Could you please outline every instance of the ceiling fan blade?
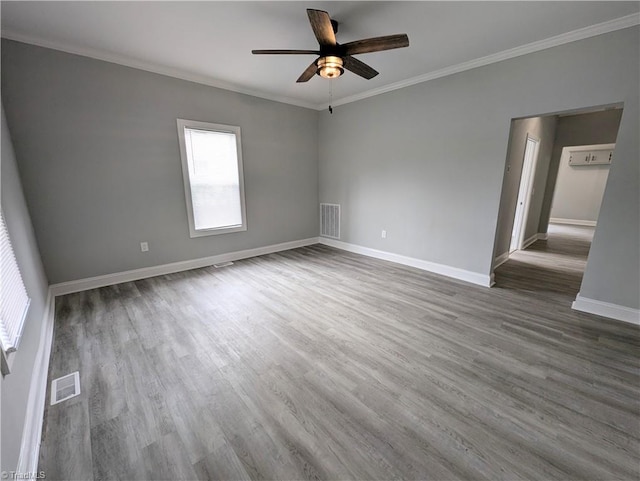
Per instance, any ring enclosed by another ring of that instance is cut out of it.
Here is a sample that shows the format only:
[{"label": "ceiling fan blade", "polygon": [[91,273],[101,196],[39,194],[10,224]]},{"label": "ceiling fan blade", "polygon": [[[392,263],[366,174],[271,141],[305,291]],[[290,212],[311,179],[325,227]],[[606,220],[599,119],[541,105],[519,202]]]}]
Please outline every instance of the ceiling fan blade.
[{"label": "ceiling fan blade", "polygon": [[350,56],[343,57],[343,67],[348,70],[368,80],[378,75],[377,71],[368,65],[355,58]]},{"label": "ceiling fan blade", "polygon": [[315,50],[297,50],[275,49],[266,49],[264,50],[252,50],[252,54],[265,55],[286,55],[284,54],[293,55],[312,54],[319,55],[320,52]]},{"label": "ceiling fan blade", "polygon": [[299,83],[306,82],[309,80],[316,74],[317,70],[317,59],[311,64],[310,64],[297,80],[296,82]]},{"label": "ceiling fan blade", "polygon": [[307,12],[311,26],[320,46],[336,46],[336,41],[335,35],[329,14],[325,11],[311,9],[307,9]]},{"label": "ceiling fan blade", "polygon": [[346,55],[351,55],[374,52],[406,47],[409,47],[409,40],[407,34],[398,34],[372,38],[349,42],[341,46],[344,50]]}]

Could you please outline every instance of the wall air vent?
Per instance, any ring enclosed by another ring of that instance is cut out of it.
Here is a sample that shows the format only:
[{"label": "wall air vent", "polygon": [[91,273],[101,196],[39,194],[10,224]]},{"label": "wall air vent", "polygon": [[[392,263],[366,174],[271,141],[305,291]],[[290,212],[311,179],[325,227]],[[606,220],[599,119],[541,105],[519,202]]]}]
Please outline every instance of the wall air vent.
[{"label": "wall air vent", "polygon": [[334,204],[320,203],[320,235],[324,237],[328,237],[336,239],[340,239],[340,205]]},{"label": "wall air vent", "polygon": [[80,394],[79,372],[77,371],[56,379],[52,381],[51,392],[51,406],[76,396]]}]

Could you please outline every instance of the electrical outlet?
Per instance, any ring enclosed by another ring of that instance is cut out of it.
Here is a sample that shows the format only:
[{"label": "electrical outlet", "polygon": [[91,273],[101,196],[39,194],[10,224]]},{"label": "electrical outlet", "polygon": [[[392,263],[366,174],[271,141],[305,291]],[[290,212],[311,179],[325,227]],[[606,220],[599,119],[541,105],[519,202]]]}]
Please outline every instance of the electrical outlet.
[{"label": "electrical outlet", "polygon": [[381,238],[386,239],[387,233],[387,231],[386,230],[382,230],[381,234]]},{"label": "electrical outlet", "polygon": [[148,242],[141,242],[140,245],[141,252],[148,252],[149,250]]}]

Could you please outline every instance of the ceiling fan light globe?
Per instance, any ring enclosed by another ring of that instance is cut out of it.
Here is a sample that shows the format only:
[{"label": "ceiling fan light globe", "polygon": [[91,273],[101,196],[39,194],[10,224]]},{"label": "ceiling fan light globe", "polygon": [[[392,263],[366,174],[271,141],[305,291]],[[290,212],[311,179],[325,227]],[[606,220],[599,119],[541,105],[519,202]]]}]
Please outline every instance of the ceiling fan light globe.
[{"label": "ceiling fan light globe", "polygon": [[343,70],[338,68],[330,67],[325,67],[320,70],[320,75],[325,78],[335,78],[340,76],[343,72]]},{"label": "ceiling fan light globe", "polygon": [[318,69],[317,73],[324,78],[336,78],[344,73],[343,64],[342,58],[335,56],[325,56],[318,59],[317,63]]}]

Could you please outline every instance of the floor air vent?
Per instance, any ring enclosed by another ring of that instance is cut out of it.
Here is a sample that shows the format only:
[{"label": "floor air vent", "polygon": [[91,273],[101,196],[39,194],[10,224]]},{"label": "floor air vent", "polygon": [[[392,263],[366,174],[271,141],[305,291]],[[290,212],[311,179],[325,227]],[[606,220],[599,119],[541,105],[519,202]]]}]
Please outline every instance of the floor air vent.
[{"label": "floor air vent", "polygon": [[218,268],[227,267],[233,265],[234,263],[230,261],[226,262],[224,262],[212,265],[216,268]]},{"label": "floor air vent", "polygon": [[52,381],[51,394],[51,405],[59,403],[80,394],[79,372],[77,371],[56,379]]},{"label": "floor air vent", "polygon": [[336,204],[332,204],[320,203],[320,217],[321,223],[320,236],[327,237],[338,239],[340,238],[340,205]]}]

